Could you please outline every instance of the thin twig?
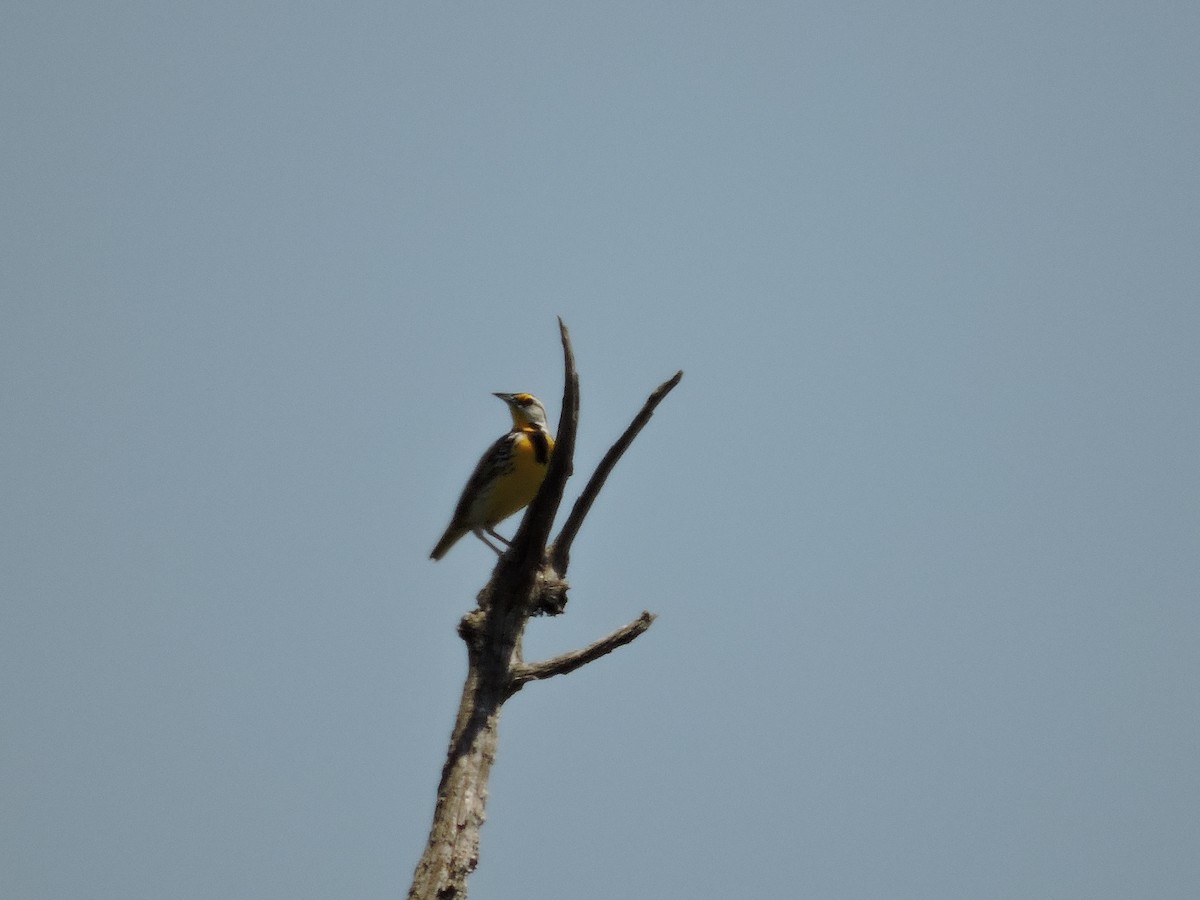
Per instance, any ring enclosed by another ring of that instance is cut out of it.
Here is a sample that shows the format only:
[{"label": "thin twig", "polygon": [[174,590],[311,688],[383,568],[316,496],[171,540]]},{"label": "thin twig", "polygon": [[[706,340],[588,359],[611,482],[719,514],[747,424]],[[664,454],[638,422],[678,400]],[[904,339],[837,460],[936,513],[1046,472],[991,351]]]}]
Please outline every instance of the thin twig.
[{"label": "thin twig", "polygon": [[568,673],[611,652],[619,647],[631,642],[647,630],[656,617],[645,610],[638,618],[588,646],[537,662],[524,664],[514,667],[511,677],[512,690],[516,690],[526,683]]},{"label": "thin twig", "polygon": [[656,407],[680,381],[683,374],[681,369],[670,379],[660,385],[652,392],[635,418],[603,458],[575,503],[560,533],[553,543],[552,562],[556,571],[561,575],[566,573],[569,562],[570,548],[583,521],[613,468],[651,417]]}]

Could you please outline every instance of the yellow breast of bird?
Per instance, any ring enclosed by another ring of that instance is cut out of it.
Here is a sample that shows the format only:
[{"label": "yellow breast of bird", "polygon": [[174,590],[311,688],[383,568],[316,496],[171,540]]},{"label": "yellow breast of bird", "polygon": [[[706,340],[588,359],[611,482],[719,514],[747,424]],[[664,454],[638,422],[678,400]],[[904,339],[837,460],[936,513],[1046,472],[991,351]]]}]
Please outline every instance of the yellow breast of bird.
[{"label": "yellow breast of bird", "polygon": [[503,471],[494,481],[484,500],[485,509],[482,516],[489,528],[528,505],[534,498],[545,476],[553,443],[552,439],[542,431],[524,431],[513,433],[511,452]]}]

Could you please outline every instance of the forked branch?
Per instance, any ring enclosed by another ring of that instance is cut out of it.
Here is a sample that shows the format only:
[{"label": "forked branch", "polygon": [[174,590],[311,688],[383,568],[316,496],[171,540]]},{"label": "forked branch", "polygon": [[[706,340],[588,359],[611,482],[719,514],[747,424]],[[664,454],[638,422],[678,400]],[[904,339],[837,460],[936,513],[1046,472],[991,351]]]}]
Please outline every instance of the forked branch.
[{"label": "forked branch", "polygon": [[565,374],[562,411],[553,452],[544,482],[526,512],[509,549],[498,560],[490,579],[478,595],[478,606],[462,618],[458,629],[468,648],[468,672],[438,789],[433,821],[424,854],[416,866],[408,900],[465,900],[468,876],[476,866],[490,768],[496,752],[498,720],[503,702],[528,682],[571,672],[631,641],[647,630],[655,618],[649,612],[588,646],[535,663],[524,663],[520,644],[530,615],[564,611],[567,586],[565,576],[571,543],[609,473],[663,397],[680,379],[682,372],[658,388],[598,467],[571,511],[550,559],[545,546],[572,467],[579,407],[578,381],[568,330],[559,319]]}]

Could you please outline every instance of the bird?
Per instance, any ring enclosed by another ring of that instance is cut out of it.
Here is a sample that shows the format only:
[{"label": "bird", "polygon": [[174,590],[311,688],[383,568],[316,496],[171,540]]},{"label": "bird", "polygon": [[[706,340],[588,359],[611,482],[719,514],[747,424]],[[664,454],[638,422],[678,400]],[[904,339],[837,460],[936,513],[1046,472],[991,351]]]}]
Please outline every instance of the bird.
[{"label": "bird", "polygon": [[494,530],[494,526],[532,502],[546,474],[554,442],[548,431],[545,410],[541,402],[530,393],[497,393],[493,394],[508,405],[512,420],[512,429],[492,444],[480,459],[464,488],[449,525],[429,556],[439,561],[464,534],[471,532],[499,555],[504,552],[485,537],[485,532],[505,545],[511,543]]}]

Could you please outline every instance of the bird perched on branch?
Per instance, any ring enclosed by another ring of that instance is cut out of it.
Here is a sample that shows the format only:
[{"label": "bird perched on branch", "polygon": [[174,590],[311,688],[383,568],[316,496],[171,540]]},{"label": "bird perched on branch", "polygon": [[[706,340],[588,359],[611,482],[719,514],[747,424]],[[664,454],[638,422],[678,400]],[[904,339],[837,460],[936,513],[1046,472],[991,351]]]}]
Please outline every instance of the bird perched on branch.
[{"label": "bird perched on branch", "polygon": [[432,559],[439,560],[466,532],[472,532],[499,555],[503,551],[486,538],[484,531],[507,546],[510,542],[495,531],[494,526],[529,504],[535,496],[546,474],[554,442],[548,431],[544,407],[536,397],[527,393],[495,393],[508,405],[513,421],[512,430],[500,438],[484,453],[465,486],[450,523],[430,555]]}]

